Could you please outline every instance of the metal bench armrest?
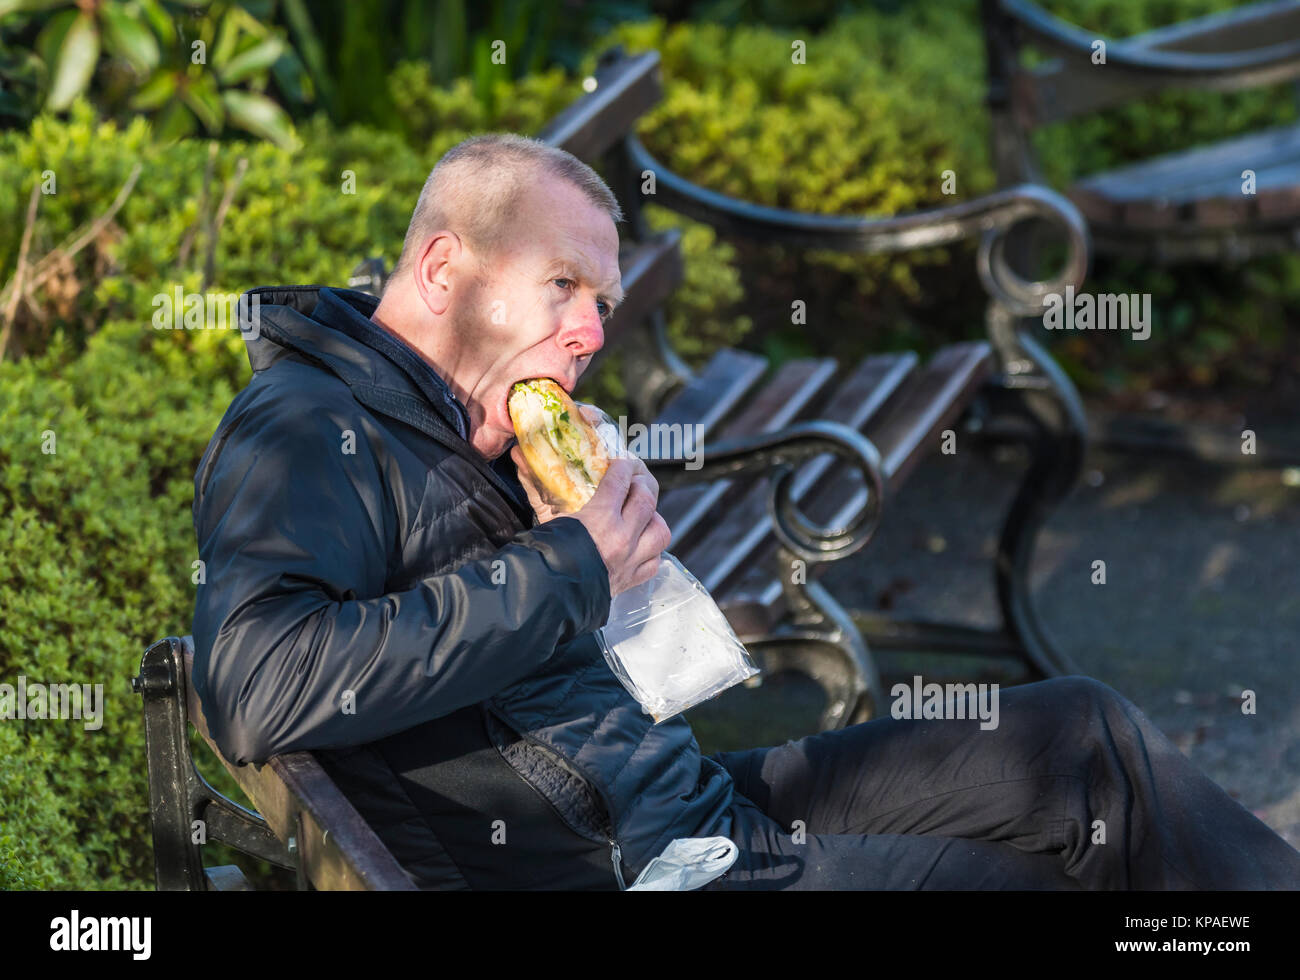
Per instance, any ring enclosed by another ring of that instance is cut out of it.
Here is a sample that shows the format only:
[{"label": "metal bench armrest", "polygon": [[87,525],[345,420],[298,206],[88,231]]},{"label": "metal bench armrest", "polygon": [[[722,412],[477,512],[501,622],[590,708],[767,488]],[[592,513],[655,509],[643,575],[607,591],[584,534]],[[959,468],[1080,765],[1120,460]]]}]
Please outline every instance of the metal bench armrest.
[{"label": "metal bench armrest", "polygon": [[[1300,75],[1300,39],[1291,39],[1246,50],[1199,52],[1158,49],[1141,35],[1128,39],[1106,39],[1105,72],[1164,79],[1167,84],[1201,88],[1237,88],[1271,84]],[[1036,46],[1064,58],[1091,62],[1098,35],[1061,19],[1026,0],[999,0],[1003,14],[1014,20],[1027,39]],[[1253,13],[1249,7],[1220,16],[1225,24]],[[1262,12],[1294,13],[1280,4],[1258,5]]]},{"label": "metal bench armrest", "polygon": [[[1087,272],[1090,242],[1085,221],[1075,206],[1061,194],[1040,185],[1023,184],[956,204],[887,218],[811,214],[749,203],[696,185],[669,170],[648,152],[635,135],[629,135],[624,141],[636,172],[649,170],[656,174],[656,203],[706,223],[727,234],[791,246],[869,253],[891,253],[936,247],[980,235],[978,270],[987,293],[1020,316],[1040,315],[1044,295],[1063,293],[1067,285],[1079,286]],[[1031,282],[1016,274],[1004,256],[1006,237],[1012,228],[1035,217],[1055,226],[1065,235],[1068,254],[1055,278]]]},{"label": "metal bench armrest", "polygon": [[[813,421],[795,424],[775,432],[717,442],[697,459],[646,459],[647,466],[663,489],[739,476],[768,473],[775,477],[769,510],[778,539],[794,554],[812,563],[838,559],[856,552],[870,540],[880,522],[886,482],[878,450],[866,437],[840,422]],[[869,491],[865,505],[844,526],[827,526],[811,520],[799,509],[796,499],[807,489],[797,478],[799,464],[828,452],[842,458],[857,469]]]}]

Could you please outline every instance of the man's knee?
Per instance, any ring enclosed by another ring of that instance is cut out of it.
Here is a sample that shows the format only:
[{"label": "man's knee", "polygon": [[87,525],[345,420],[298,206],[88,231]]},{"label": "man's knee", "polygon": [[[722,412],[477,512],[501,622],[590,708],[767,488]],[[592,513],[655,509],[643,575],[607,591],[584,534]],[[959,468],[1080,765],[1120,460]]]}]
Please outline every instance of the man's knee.
[{"label": "man's knee", "polygon": [[1135,707],[1123,695],[1105,683],[1094,678],[1081,675],[1067,675],[1042,682],[1045,691],[1050,688],[1053,697],[1060,700],[1063,706],[1075,706],[1083,704],[1091,704],[1099,708],[1118,707],[1127,710]]}]

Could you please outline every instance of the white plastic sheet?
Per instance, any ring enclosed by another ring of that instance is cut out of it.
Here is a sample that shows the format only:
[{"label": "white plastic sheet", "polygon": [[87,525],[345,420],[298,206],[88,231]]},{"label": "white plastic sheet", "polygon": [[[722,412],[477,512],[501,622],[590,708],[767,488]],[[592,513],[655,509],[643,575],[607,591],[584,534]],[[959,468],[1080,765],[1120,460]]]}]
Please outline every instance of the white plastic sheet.
[{"label": "white plastic sheet", "polygon": [[[706,589],[671,555],[665,552],[655,577],[614,597],[606,625],[595,635],[613,672],[657,725],[759,673],[742,644]],[[602,412],[603,421],[596,428],[611,458],[629,455],[616,425]]]}]

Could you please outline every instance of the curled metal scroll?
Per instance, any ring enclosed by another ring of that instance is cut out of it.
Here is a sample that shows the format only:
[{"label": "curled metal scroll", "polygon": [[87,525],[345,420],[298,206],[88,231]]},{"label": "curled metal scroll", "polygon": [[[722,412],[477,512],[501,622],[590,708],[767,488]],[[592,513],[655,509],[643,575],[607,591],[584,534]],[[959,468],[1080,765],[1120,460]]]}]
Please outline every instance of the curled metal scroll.
[{"label": "curled metal scroll", "polygon": [[[796,424],[775,432],[719,442],[704,453],[698,469],[686,470],[683,459],[648,459],[644,461],[662,488],[768,472],[775,477],[769,508],[777,538],[796,555],[811,563],[837,559],[856,552],[870,540],[880,522],[885,490],[885,480],[878,450],[866,437],[839,422],[815,421]],[[867,488],[867,501],[844,525],[823,525],[808,518],[800,509],[794,498],[807,488],[799,480],[799,464],[828,452],[846,460],[858,470]]]},{"label": "curled metal scroll", "polygon": [[[1042,297],[1081,284],[1086,274],[1089,254],[1089,237],[1083,217],[1066,197],[1048,188],[1031,184],[1019,185],[953,205],[886,218],[810,214],[749,203],[696,185],[667,169],[647,151],[635,135],[629,134],[623,141],[634,169],[655,174],[655,202],[712,226],[725,233],[766,243],[872,254],[897,252],[939,246],[981,235],[979,266],[980,278],[990,296],[1023,317],[1042,313]],[[1004,240],[1013,227],[1034,217],[1044,220],[1064,234],[1068,253],[1058,273],[1050,279],[1030,283],[1015,273],[1005,259]]]},{"label": "curled metal scroll", "polygon": [[[1090,250],[1090,240],[1085,220],[1072,202],[1046,187],[1027,184],[1009,189],[1016,194],[1015,201],[1001,211],[1003,223],[984,231],[977,252],[977,272],[988,294],[1017,316],[1039,316],[1043,313],[1045,297],[1052,294],[1063,295],[1067,286],[1078,288],[1086,277]],[[1052,279],[1038,281],[1027,280],[1015,272],[1004,253],[1011,230],[1025,220],[1045,217],[1066,233],[1068,252],[1064,265]]]}]

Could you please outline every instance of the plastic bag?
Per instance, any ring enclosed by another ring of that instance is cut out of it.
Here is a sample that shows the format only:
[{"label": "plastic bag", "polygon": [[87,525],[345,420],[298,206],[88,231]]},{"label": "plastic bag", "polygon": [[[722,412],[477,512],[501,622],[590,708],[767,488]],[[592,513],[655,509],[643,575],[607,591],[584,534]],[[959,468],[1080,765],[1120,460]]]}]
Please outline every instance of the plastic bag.
[{"label": "plastic bag", "polygon": [[607,624],[595,634],[612,671],[658,724],[758,673],[747,653],[707,591],[672,555],[665,553],[655,577],[614,597]]},{"label": "plastic bag", "polygon": [[729,838],[716,836],[704,838],[678,838],[673,840],[660,855],[651,860],[627,891],[681,891],[698,889],[724,874],[736,862],[739,852],[737,845]]},{"label": "plastic bag", "polygon": [[[759,673],[742,644],[706,589],[671,555],[665,552],[655,577],[614,597],[606,625],[595,634],[610,668],[657,725]],[[616,425],[599,409],[593,410],[603,418],[596,429],[611,458],[629,455]]]}]

